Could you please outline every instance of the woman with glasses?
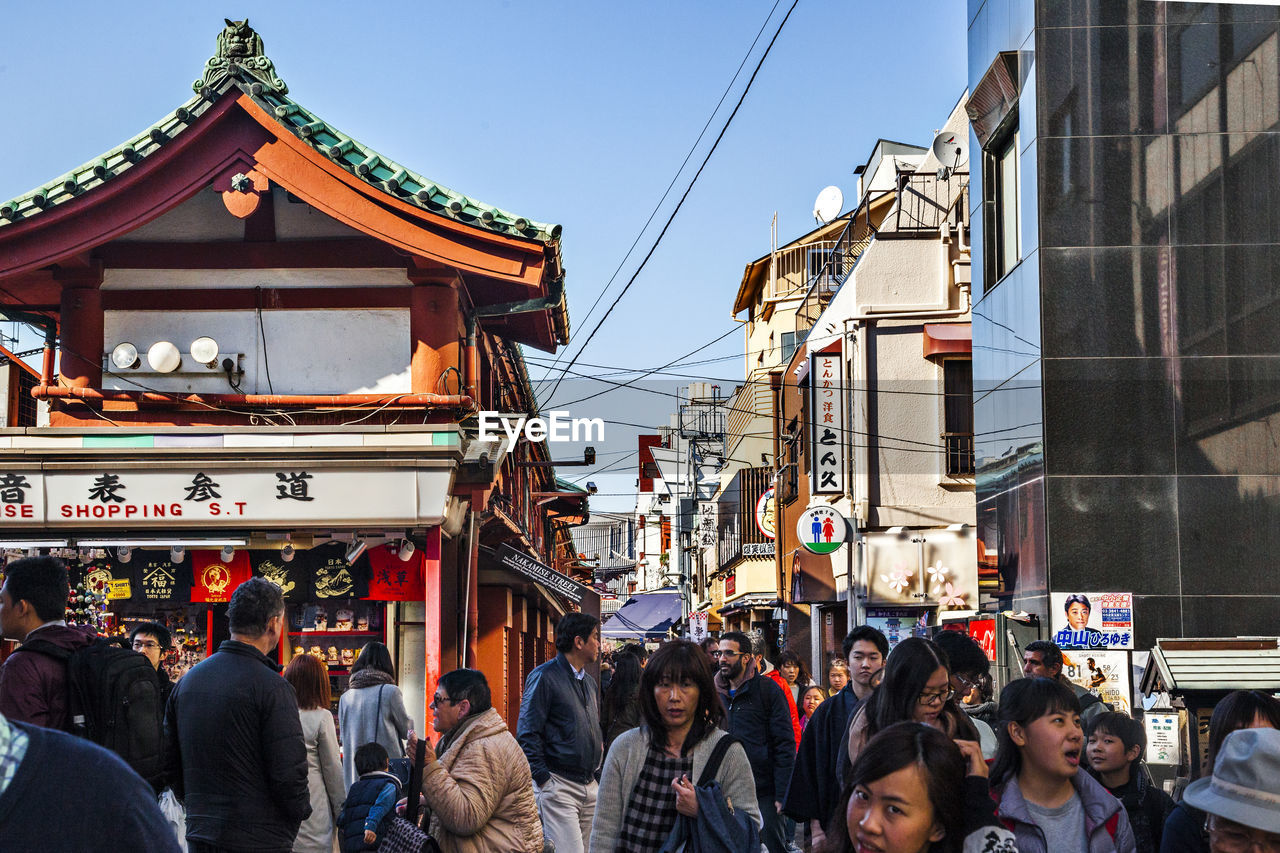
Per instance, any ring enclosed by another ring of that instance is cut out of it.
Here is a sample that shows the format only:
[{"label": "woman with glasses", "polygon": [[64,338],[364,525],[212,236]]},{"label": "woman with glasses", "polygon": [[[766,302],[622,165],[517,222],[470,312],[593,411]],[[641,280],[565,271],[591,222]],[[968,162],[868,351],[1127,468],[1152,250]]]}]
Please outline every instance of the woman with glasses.
[{"label": "woman with glasses", "polygon": [[887,659],[882,683],[856,713],[850,724],[848,748],[851,763],[856,762],[863,747],[873,735],[895,723],[910,721],[919,722],[938,729],[954,740],[977,743],[980,739],[979,731],[957,703],[951,685],[950,667],[946,656],[933,641],[912,636],[899,642]]}]

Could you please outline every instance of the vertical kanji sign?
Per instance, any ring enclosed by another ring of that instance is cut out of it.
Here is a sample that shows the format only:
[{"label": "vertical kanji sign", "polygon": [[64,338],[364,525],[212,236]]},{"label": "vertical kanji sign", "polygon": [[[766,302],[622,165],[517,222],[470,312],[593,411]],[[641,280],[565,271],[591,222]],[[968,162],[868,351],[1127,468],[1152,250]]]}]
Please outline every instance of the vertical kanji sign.
[{"label": "vertical kanji sign", "polygon": [[848,445],[844,413],[845,387],[842,377],[842,361],[839,353],[818,353],[811,356],[810,389],[812,430],[810,448],[810,494],[842,494],[845,490],[846,454]]}]

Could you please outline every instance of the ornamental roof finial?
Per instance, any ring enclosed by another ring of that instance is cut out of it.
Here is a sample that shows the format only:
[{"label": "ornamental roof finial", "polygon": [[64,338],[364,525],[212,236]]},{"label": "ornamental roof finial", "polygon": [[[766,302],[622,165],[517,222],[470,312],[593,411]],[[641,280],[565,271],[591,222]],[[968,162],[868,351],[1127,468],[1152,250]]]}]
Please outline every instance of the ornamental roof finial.
[{"label": "ornamental roof finial", "polygon": [[283,80],[277,76],[273,62],[265,55],[262,38],[250,27],[247,17],[243,22],[224,19],[226,25],[217,38],[217,48],[215,56],[208,60],[203,77],[193,83],[193,90],[207,97],[221,80],[231,75],[248,84],[252,94],[259,95],[266,89],[272,89],[281,94],[287,94],[288,89]]}]

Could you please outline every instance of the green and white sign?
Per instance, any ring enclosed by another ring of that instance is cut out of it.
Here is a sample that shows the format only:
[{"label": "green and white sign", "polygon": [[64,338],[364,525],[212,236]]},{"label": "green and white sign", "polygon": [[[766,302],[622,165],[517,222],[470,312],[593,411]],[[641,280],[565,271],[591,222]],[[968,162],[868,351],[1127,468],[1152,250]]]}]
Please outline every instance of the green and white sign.
[{"label": "green and white sign", "polygon": [[802,513],[797,523],[797,536],[803,547],[812,553],[821,554],[829,554],[835,551],[845,542],[847,530],[846,520],[839,512],[828,506],[812,506]]}]

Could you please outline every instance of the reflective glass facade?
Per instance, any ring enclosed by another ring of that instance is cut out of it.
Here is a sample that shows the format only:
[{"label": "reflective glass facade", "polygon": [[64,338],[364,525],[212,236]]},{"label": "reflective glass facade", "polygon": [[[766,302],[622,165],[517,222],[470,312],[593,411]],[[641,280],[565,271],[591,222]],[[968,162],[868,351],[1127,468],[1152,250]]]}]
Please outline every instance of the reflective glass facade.
[{"label": "reflective glass facade", "polygon": [[[1047,615],[1047,590],[1134,591],[1139,647],[1165,636],[1275,634],[1280,592],[1280,46],[1280,7],[1117,0],[971,0],[968,86],[975,88],[1000,51],[1018,51],[1023,80],[1015,119],[1021,151],[1022,259],[1009,273],[977,294],[973,317],[978,520],[985,546],[996,553],[1010,606]],[[975,260],[981,264],[984,192],[972,187]]]}]

